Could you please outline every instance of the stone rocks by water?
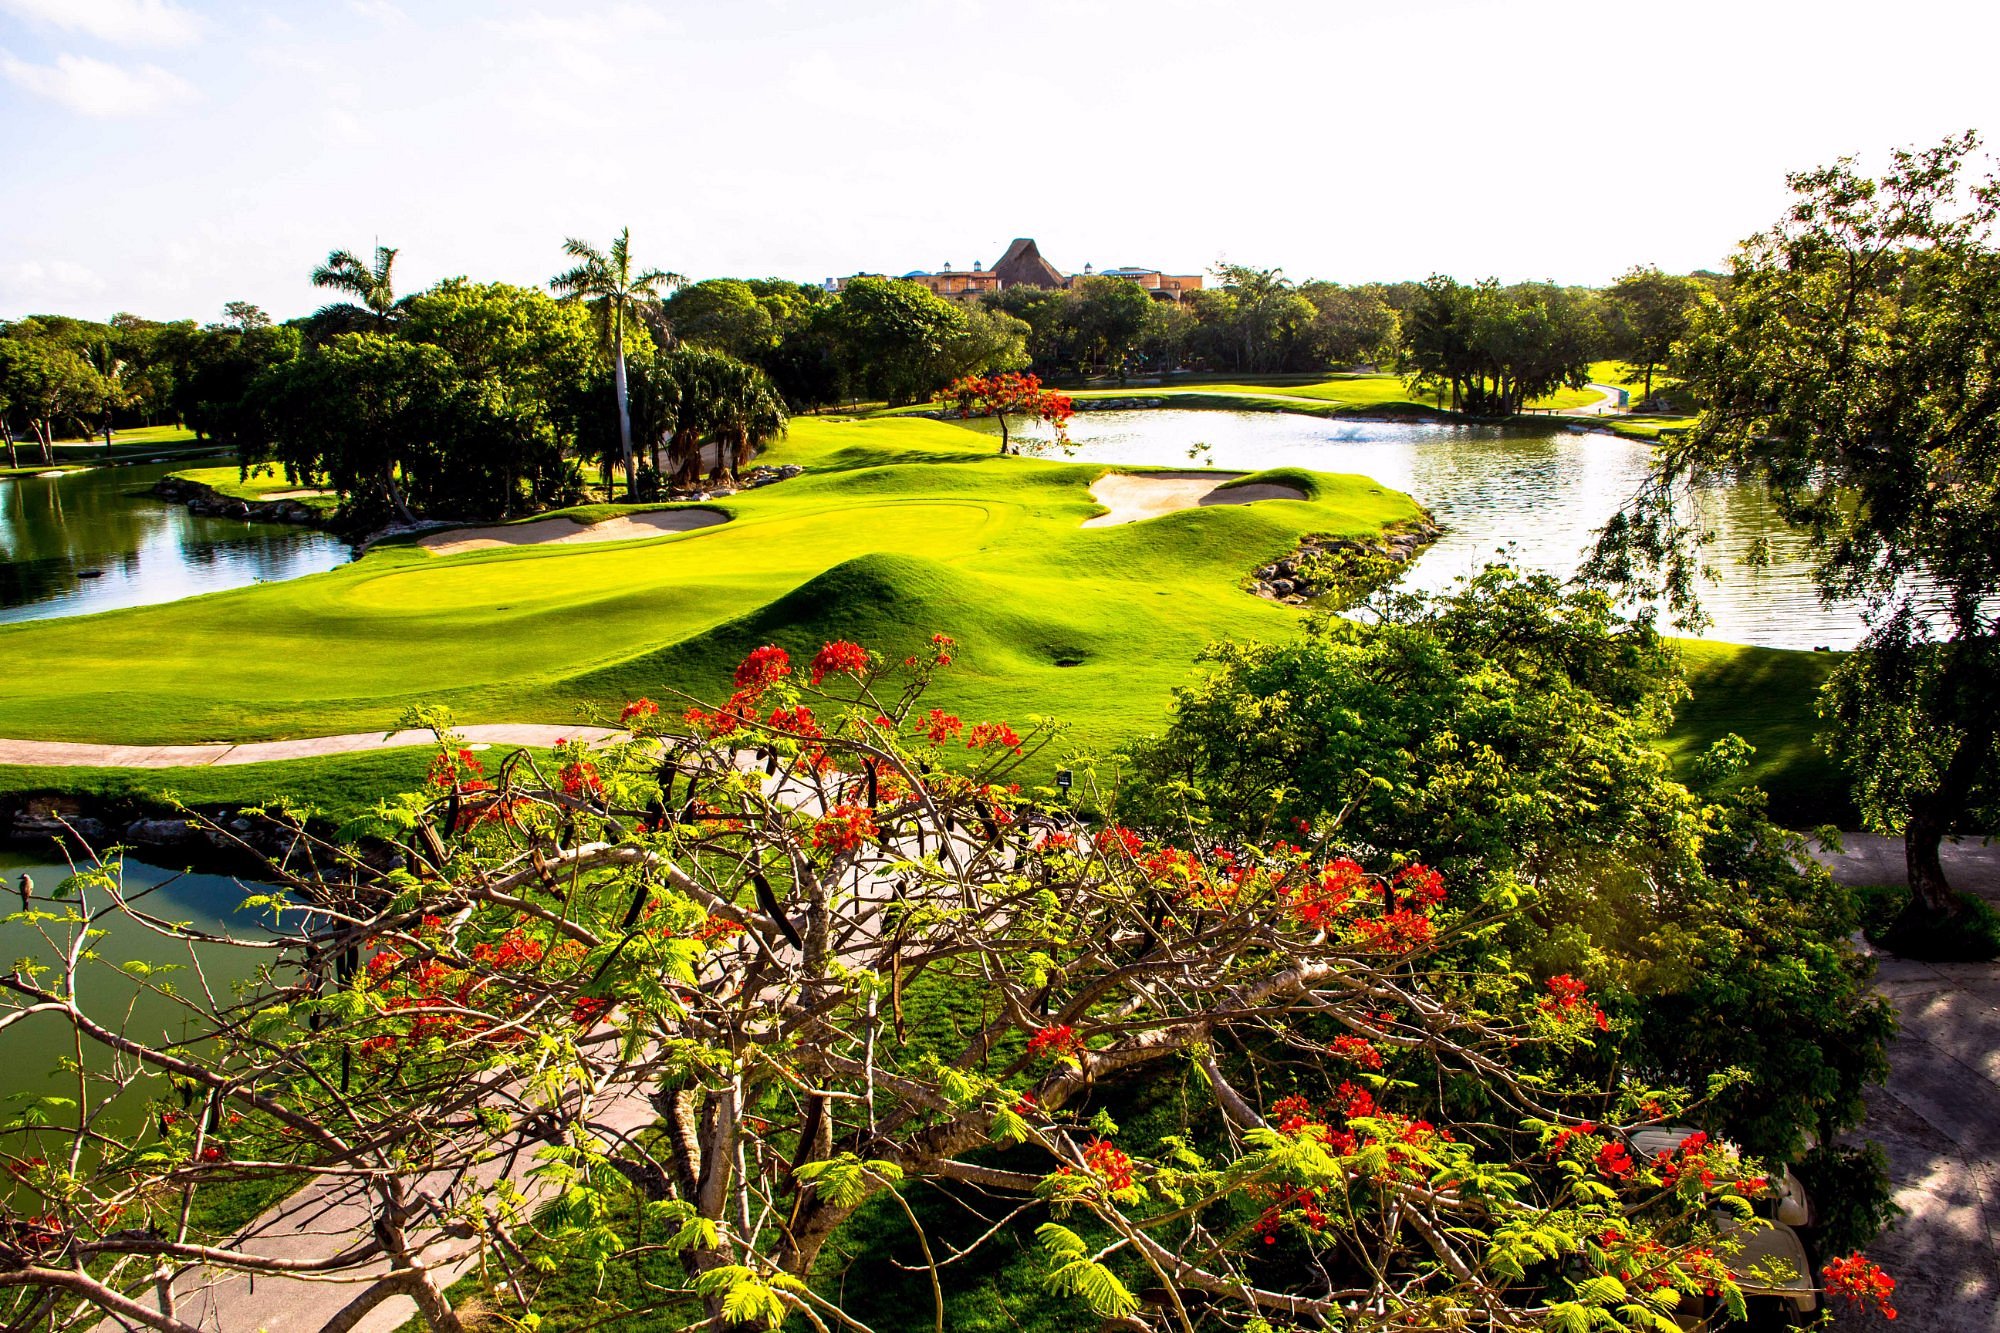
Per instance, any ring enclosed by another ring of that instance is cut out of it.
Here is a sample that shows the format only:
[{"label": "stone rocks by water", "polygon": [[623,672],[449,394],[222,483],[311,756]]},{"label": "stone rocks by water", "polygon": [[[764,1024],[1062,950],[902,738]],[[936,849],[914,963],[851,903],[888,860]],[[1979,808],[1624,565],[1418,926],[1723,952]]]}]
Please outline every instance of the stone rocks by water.
[{"label": "stone rocks by water", "polygon": [[159,480],[151,490],[154,495],[183,505],[196,515],[251,521],[282,523],[323,528],[331,526],[325,513],[295,498],[253,501],[227,496],[204,484],[173,476]]},{"label": "stone rocks by water", "polygon": [[1395,575],[1443,532],[1439,526],[1427,518],[1371,541],[1309,534],[1291,554],[1256,570],[1250,585],[1255,595],[1287,605],[1302,606],[1330,594],[1363,592]]}]

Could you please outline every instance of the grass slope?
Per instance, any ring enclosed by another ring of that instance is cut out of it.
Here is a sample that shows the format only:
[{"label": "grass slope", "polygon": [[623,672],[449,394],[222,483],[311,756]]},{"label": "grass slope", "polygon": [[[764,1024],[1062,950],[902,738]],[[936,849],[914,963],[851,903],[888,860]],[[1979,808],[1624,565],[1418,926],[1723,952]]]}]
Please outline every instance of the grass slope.
[{"label": "grass slope", "polygon": [[1813,710],[1818,692],[1839,656],[1683,639],[1679,645],[1692,694],[1681,706],[1666,748],[1681,767],[1726,733],[1735,732],[1753,745],[1756,751],[1742,779],[1762,786],[1770,793],[1773,816],[1795,828],[1831,824],[1854,829],[1859,820],[1841,773],[1813,740],[1820,724]]},{"label": "grass slope", "polygon": [[734,522],[668,538],[585,546],[501,549],[443,558],[409,547],[380,550],[334,572],[156,606],[0,627],[0,658],[49,668],[9,674],[0,687],[0,735],[46,739],[161,742],[278,737],[389,727],[412,701],[448,704],[462,721],[573,720],[581,707],[682,688],[713,695],[744,648],[769,639],[808,652],[824,637],[851,637],[896,653],[941,630],[961,640],[960,663],[939,687],[939,702],[976,717],[1052,714],[1070,721],[1077,745],[1096,748],[1157,724],[1195,654],[1215,637],[1275,637],[1290,632],[1299,614],[1244,593],[1243,576],[1311,532],[1364,535],[1417,514],[1412,501],[1365,478],[1310,475],[1309,499],[1196,509],[1140,524],[1084,530],[1081,521],[1100,510],[1087,491],[1104,466],[991,456],[986,438],[946,423],[909,419],[862,422],[801,419],[767,461],[806,465],[807,475],[718,503]]}]

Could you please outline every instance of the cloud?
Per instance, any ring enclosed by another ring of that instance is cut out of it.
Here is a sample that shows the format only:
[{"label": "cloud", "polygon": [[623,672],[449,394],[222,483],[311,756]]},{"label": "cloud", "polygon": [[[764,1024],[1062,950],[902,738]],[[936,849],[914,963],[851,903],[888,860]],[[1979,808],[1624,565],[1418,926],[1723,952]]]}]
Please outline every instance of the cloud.
[{"label": "cloud", "polygon": [[97,296],[107,288],[106,280],[91,268],[66,260],[29,260],[0,265],[0,308],[24,313],[38,309],[68,306]]},{"label": "cloud", "polygon": [[0,9],[22,18],[86,34],[106,41],[132,45],[181,45],[195,40],[200,24],[197,16],[169,0],[0,0]]},{"label": "cloud", "polygon": [[191,83],[152,63],[129,68],[86,57],[64,54],[52,66],[32,64],[0,51],[0,73],[21,88],[59,103],[85,115],[101,118],[142,117],[192,100],[198,95]]}]

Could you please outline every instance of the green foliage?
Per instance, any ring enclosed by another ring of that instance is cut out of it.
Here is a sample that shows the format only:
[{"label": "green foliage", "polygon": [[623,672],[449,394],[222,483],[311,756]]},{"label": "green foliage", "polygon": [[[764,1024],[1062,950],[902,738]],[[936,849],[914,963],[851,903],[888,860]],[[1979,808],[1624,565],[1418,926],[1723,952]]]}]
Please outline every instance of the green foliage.
[{"label": "green foliage", "polygon": [[1821,1256],[1833,1256],[1855,1253],[1867,1247],[1904,1212],[1894,1203],[1887,1159],[1879,1145],[1821,1144],[1804,1155],[1793,1169],[1814,1207],[1814,1241]]},{"label": "green foliage", "polygon": [[1551,284],[1525,284],[1503,288],[1493,279],[1468,287],[1449,277],[1437,276],[1424,283],[1422,298],[1402,321],[1402,345],[1409,382],[1415,392],[1449,389],[1451,408],[1486,417],[1518,414],[1524,404],[1564,388],[1582,388],[1601,339],[1597,311],[1580,294]]},{"label": "green foliage", "polygon": [[1112,1270],[1091,1256],[1090,1247],[1074,1232],[1056,1223],[1043,1223],[1035,1233],[1052,1267],[1046,1281],[1056,1292],[1079,1297],[1095,1315],[1105,1319],[1124,1318],[1138,1309],[1138,1301]]},{"label": "green foliage", "polygon": [[[1619,622],[1604,597],[1495,567],[1439,599],[1385,598],[1370,623],[1329,622],[1289,644],[1215,646],[1210,676],[1177,692],[1170,728],[1139,751],[1120,808],[1130,820],[1203,838],[1331,837],[1384,870],[1412,857],[1443,870],[1468,906],[1496,913],[1475,951],[1482,971],[1590,976],[1622,993],[1614,1009],[1630,1017],[1618,1059],[1654,1082],[1699,1085],[1739,1065],[1752,1077],[1721,1084],[1710,1112],[1714,1125],[1757,1151],[1792,1153],[1809,1134],[1858,1121],[1863,1087],[1882,1074],[1888,1015],[1866,992],[1866,967],[1844,943],[1855,924],[1847,898],[1810,865],[1797,841],[1769,824],[1754,788],[1691,791],[1672,779],[1655,743],[1680,692],[1671,650],[1647,625]],[[1742,743],[1725,741],[1692,766],[1720,785],[1747,759]]]}]

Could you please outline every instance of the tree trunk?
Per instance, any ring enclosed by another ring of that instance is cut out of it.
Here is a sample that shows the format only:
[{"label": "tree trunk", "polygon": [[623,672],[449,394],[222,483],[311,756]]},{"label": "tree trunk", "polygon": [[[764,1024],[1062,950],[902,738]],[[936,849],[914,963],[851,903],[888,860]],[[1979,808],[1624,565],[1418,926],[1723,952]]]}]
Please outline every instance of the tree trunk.
[{"label": "tree trunk", "polygon": [[1645,367],[1644,378],[1644,387],[1642,397],[1642,405],[1649,403],[1651,398],[1651,387],[1654,368],[1650,360]]},{"label": "tree trunk", "polygon": [[636,471],[629,415],[628,387],[622,328],[622,307],[614,305],[614,381],[617,404],[621,452],[626,483],[628,502],[636,500]]},{"label": "tree trunk", "polygon": [[1006,415],[1003,411],[995,414],[1000,426],[1001,437],[1000,454],[1005,455],[1010,452],[1010,443]]},{"label": "tree trunk", "polygon": [[48,467],[54,464],[52,449],[52,423],[46,420],[37,420],[31,423],[36,437],[43,464]]},{"label": "tree trunk", "polygon": [[0,438],[4,438],[4,443],[10,469],[19,467],[16,442],[11,430],[11,426],[5,421],[4,417],[0,417]]},{"label": "tree trunk", "polygon": [[387,495],[399,519],[406,525],[414,525],[416,520],[406,501],[396,480],[394,466],[384,470],[382,479]]}]

